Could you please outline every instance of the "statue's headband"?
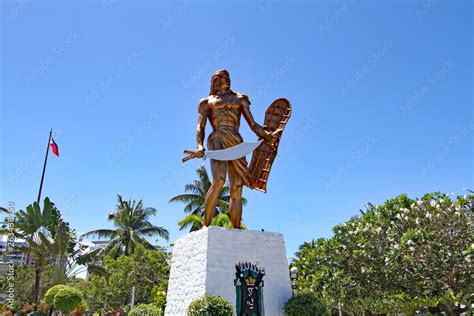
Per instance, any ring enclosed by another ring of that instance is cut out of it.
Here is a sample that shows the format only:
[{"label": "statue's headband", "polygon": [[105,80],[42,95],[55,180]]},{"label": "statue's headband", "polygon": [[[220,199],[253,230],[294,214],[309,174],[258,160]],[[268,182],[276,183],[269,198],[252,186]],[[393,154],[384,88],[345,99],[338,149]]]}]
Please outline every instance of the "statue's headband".
[{"label": "statue's headband", "polygon": [[225,76],[229,77],[229,72],[227,70],[223,69],[221,70],[219,70],[215,72],[212,76],[211,81],[213,81],[219,77]]}]

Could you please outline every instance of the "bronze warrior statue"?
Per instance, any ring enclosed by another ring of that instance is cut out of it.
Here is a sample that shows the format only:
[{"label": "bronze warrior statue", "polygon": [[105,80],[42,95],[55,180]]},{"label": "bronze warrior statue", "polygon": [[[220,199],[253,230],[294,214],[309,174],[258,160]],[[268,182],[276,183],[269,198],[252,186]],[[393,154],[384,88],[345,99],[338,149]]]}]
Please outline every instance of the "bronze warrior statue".
[{"label": "bronze warrior statue", "polygon": [[[283,129],[269,130],[255,122],[250,109],[250,102],[248,96],[230,90],[231,81],[227,70],[219,70],[212,75],[210,92],[209,96],[200,100],[198,107],[198,121],[196,137],[197,145],[197,152],[185,151],[189,156],[182,161],[194,158],[203,158],[206,154],[203,144],[205,137],[205,127],[208,119],[213,130],[208,137],[207,148],[212,151],[229,149],[244,142],[239,132],[241,116],[245,118],[251,129],[259,138],[264,140],[265,146],[270,146],[275,153],[281,133]],[[205,217],[204,222],[205,226],[210,226],[220,192],[225,184],[227,173],[229,178],[230,192],[230,215],[233,228],[241,228],[242,206],[242,193],[243,185],[254,188],[252,179],[245,155],[237,159],[224,161],[211,158],[210,164],[213,178],[213,182],[205,198]],[[287,113],[285,124],[289,116],[289,112]]]}]

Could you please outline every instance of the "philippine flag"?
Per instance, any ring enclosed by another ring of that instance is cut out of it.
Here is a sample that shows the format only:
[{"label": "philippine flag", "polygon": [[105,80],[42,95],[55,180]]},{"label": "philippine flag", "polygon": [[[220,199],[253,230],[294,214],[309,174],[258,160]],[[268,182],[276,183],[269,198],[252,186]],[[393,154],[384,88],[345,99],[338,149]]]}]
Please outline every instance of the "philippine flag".
[{"label": "philippine flag", "polygon": [[50,139],[50,146],[53,153],[57,156],[59,156],[59,151],[58,147],[53,138],[52,136]]}]

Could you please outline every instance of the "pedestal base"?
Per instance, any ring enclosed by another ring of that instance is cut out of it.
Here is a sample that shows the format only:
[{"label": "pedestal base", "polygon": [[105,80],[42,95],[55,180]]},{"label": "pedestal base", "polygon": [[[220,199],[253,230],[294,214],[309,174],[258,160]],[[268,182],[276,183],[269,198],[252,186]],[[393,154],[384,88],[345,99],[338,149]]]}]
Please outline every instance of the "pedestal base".
[{"label": "pedestal base", "polygon": [[265,270],[263,293],[263,299],[265,315],[270,316],[283,315],[283,306],[291,296],[291,290],[286,253],[282,234],[278,233],[220,228],[211,226],[188,234],[175,241],[171,264],[171,269],[167,295],[166,316],[185,316],[187,308],[192,301],[207,294],[221,296],[236,306],[236,289],[234,285],[236,270],[235,265],[240,262],[249,262],[258,265]]}]

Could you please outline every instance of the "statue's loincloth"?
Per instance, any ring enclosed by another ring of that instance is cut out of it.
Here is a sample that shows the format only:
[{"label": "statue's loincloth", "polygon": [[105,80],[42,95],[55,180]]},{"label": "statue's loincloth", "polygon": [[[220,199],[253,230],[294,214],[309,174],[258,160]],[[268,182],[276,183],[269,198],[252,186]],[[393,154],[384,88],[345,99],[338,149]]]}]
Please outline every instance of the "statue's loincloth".
[{"label": "statue's loincloth", "polygon": [[[208,140],[208,146],[207,146],[209,150],[218,150],[230,148],[242,143],[243,143],[243,139],[236,129],[232,128],[217,128],[209,135]],[[248,166],[245,156],[235,160],[227,161],[227,165],[232,165],[234,170],[243,180],[243,184],[250,187],[250,178]]]}]

